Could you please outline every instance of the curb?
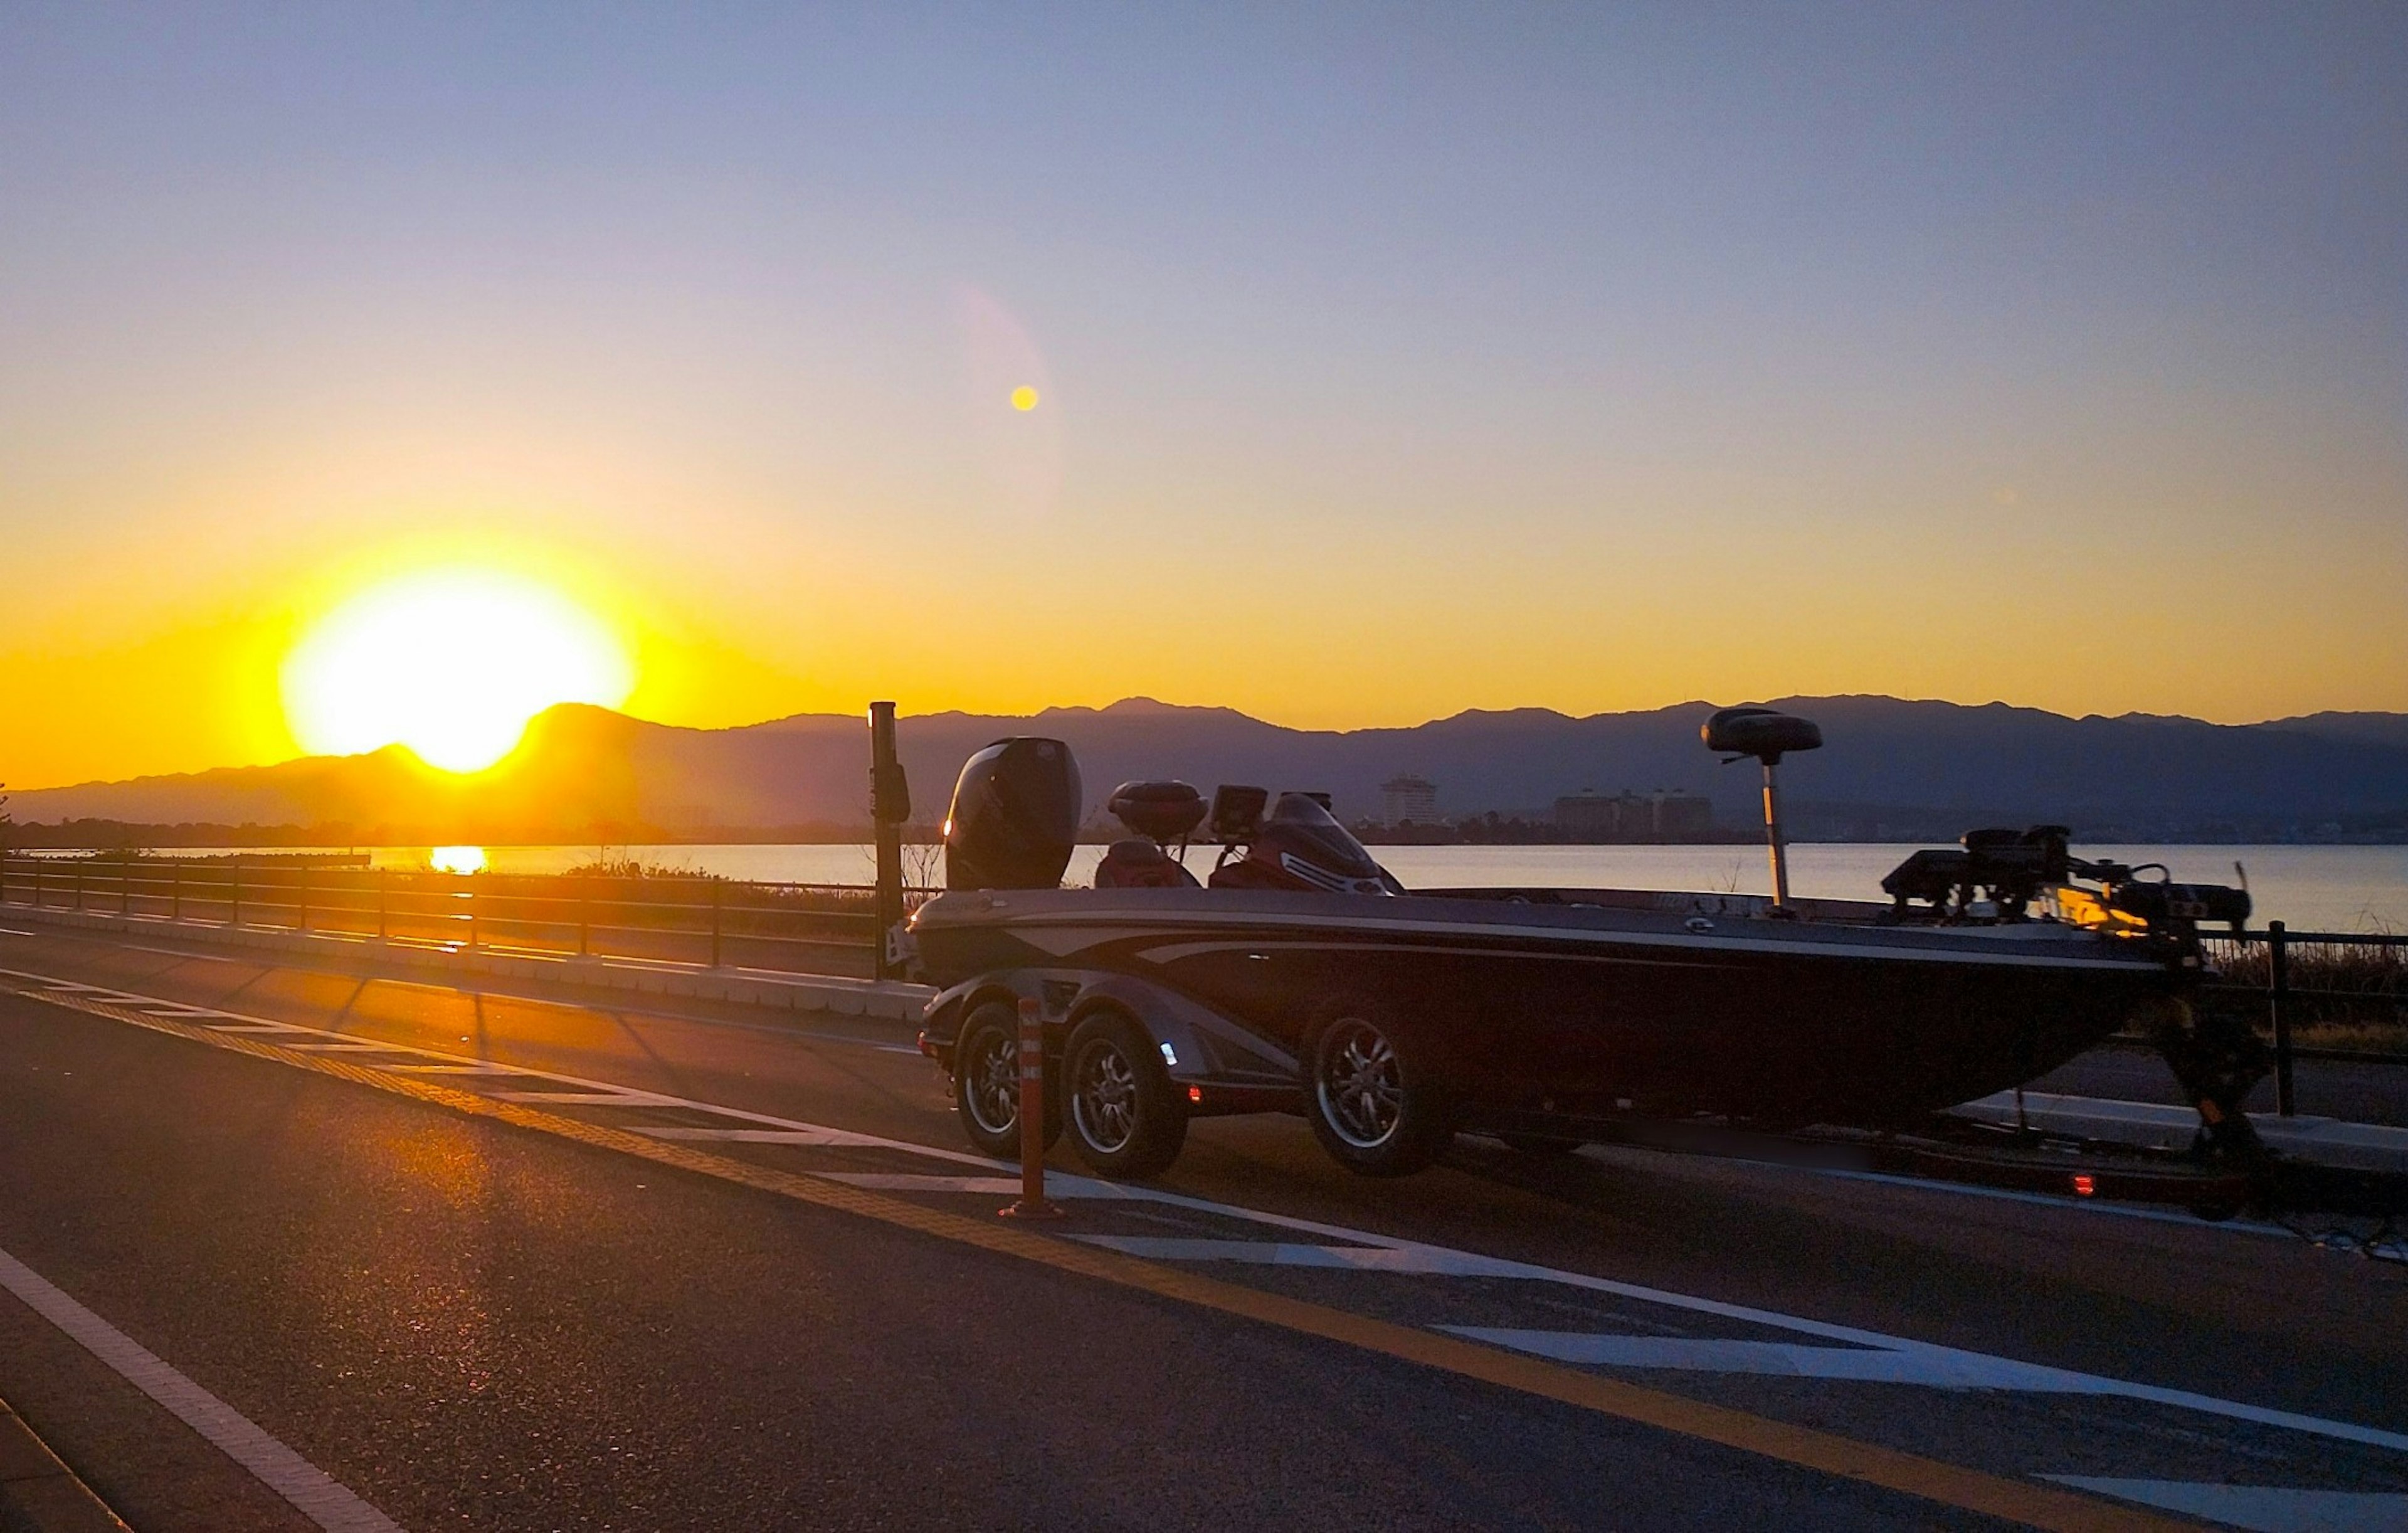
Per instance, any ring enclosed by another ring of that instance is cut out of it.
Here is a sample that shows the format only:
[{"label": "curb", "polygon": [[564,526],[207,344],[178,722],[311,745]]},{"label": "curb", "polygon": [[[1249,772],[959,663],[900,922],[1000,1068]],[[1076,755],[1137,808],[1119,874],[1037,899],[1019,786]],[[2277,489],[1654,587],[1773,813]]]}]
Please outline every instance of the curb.
[{"label": "curb", "polygon": [[859,1019],[905,1030],[916,1025],[932,988],[905,982],[589,957],[533,953],[510,950],[464,949],[366,938],[46,908],[12,903],[0,907],[6,917],[62,927],[125,934],[151,933],[256,950],[355,960],[366,958],[452,974],[477,974],[576,987],[751,1005],[773,1010]]},{"label": "curb", "polygon": [[31,1533],[131,1533],[130,1528],[0,1399],[0,1525],[29,1529]]},{"label": "curb", "polygon": [[[2199,1114],[2192,1108],[2026,1091],[2022,1116],[2035,1127],[2172,1151],[2188,1147],[2199,1128]],[[2345,1122],[2326,1117],[2300,1116],[2286,1119],[2264,1113],[2251,1113],[2250,1122],[2266,1146],[2315,1165],[2378,1172],[2408,1171],[2408,1128]],[[2000,1124],[2017,1122],[2016,1097],[2010,1090],[1949,1110],[1956,1115]]]}]

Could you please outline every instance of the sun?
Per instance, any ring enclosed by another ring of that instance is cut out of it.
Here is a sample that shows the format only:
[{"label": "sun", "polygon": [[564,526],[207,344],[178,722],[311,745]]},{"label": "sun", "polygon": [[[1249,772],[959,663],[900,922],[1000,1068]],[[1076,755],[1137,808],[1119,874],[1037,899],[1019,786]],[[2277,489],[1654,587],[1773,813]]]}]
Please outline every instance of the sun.
[{"label": "sun", "polygon": [[633,688],[634,670],[622,645],[601,622],[554,589],[493,569],[453,568],[420,572],[368,589],[323,618],[287,656],[281,677],[285,713],[297,741],[311,753],[351,754],[400,743],[434,766],[468,773],[491,765],[513,749],[533,715],[563,701],[618,707]]}]

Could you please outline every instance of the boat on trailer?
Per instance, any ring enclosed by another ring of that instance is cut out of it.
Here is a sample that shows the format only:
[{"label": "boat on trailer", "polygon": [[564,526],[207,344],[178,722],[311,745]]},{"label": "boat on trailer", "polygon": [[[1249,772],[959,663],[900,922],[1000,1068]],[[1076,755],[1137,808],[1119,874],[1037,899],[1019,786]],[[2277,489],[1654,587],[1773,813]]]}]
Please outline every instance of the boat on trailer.
[{"label": "boat on trailer", "polygon": [[[1068,1131],[1080,1156],[1104,1176],[1150,1176],[1172,1163],[1194,1117],[1256,1111],[1299,1112],[1335,1160],[1365,1175],[1398,1175],[1425,1166],[1459,1130],[1487,1131],[1533,1153],[1568,1149],[1628,1121],[1714,1116],[1761,1125],[1893,1125],[2035,1079],[2127,1027],[2157,1035],[2212,1121],[2247,1087],[2232,1040],[2207,1039],[2187,1003],[2206,973],[2200,923],[2246,919],[2245,892],[2171,881],[2162,870],[2073,857],[2061,826],[1971,833],[1960,847],[1915,852],[1884,881],[1884,902],[1790,898],[1774,769],[1784,754],[1820,745],[1813,724],[1764,709],[1726,709],[1707,724],[1706,744],[1764,768],[1773,895],[1558,888],[1404,889],[1331,814],[1323,795],[1225,785],[1210,802],[1184,782],[1125,783],[1109,807],[1136,834],[1110,848],[1092,888],[1061,888],[1082,800],[1075,759],[1060,740],[998,740],[965,765],[946,825],[948,888],[913,915],[909,937],[920,976],[940,988],[925,1016],[921,1047],[948,1071],[966,1134],[982,1151],[1007,1156],[1019,1146],[1018,1002],[1036,1000],[1046,1030],[1047,1138]],[[1217,857],[1208,880],[1184,867],[1199,828]]]}]

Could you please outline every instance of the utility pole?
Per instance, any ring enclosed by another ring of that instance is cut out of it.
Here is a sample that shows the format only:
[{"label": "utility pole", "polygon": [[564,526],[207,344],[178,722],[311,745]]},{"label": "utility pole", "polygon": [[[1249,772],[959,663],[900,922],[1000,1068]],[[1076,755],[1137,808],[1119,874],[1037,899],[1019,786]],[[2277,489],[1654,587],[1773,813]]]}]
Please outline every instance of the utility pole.
[{"label": "utility pole", "polygon": [[883,980],[900,977],[896,940],[905,915],[900,833],[910,813],[908,782],[897,753],[896,728],[896,705],[888,700],[870,703],[868,712],[871,746],[871,795],[876,867],[876,899],[875,977]]}]

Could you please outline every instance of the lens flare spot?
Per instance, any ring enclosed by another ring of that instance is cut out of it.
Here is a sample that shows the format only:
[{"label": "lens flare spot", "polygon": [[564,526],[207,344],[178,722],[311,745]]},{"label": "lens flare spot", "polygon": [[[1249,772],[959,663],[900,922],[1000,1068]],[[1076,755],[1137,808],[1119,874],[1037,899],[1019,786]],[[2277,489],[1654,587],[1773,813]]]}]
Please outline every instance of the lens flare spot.
[{"label": "lens flare spot", "polygon": [[1013,389],[1010,396],[1012,407],[1017,410],[1025,412],[1035,409],[1039,402],[1039,393],[1034,386],[1024,384]]}]

